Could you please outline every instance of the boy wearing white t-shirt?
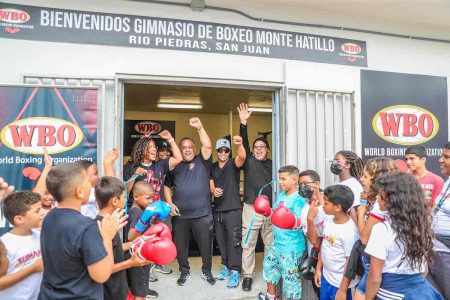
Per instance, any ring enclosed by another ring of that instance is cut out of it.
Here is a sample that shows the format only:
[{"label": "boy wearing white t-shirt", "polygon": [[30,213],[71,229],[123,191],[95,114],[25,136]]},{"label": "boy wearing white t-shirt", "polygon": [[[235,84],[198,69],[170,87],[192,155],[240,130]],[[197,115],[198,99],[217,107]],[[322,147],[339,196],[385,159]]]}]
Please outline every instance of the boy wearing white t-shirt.
[{"label": "boy wearing white t-shirt", "polygon": [[[344,271],[354,243],[359,238],[357,228],[355,224],[348,215],[347,211],[352,207],[354,196],[350,188],[344,185],[334,185],[324,189],[324,199],[323,210],[328,216],[324,222],[323,231],[323,238],[321,250],[315,274],[315,284],[320,287],[320,299],[327,299],[334,300],[342,281],[347,279],[343,277]],[[307,220],[309,228],[313,226],[314,219],[318,213],[317,201],[314,201],[311,205]],[[348,299],[352,299],[351,289],[357,283],[354,279],[350,284],[345,296]]]},{"label": "boy wearing white t-shirt", "polygon": [[26,299],[37,299],[43,274],[43,265],[41,257],[40,244],[40,231],[33,230],[41,226],[43,216],[41,212],[41,196],[37,193],[26,191],[12,193],[3,200],[3,212],[4,216],[14,227],[11,231],[0,237],[0,299],[13,299],[17,300]]}]

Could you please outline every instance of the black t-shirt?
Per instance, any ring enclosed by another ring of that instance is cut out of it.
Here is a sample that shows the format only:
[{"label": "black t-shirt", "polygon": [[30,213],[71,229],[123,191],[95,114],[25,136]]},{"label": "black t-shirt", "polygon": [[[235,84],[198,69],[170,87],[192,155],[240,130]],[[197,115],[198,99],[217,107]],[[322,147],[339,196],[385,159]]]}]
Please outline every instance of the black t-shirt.
[{"label": "black t-shirt", "polygon": [[[248,138],[247,131],[247,126],[240,124],[240,134],[243,139],[243,144],[246,151],[247,156],[243,167],[244,173],[244,202],[253,205],[256,198],[259,192],[264,185],[272,181],[272,159],[267,159],[264,161],[258,161],[250,151]],[[270,184],[263,189],[261,194],[268,196],[270,203],[272,203],[272,188]]]},{"label": "black t-shirt", "polygon": [[78,211],[71,209],[59,208],[55,208],[48,213],[44,219],[41,232],[41,249],[44,266],[43,278],[38,299],[103,299],[103,285],[96,282],[89,276],[87,266],[91,265],[108,256],[103,244],[103,240],[95,220],[84,216]]},{"label": "black t-shirt", "polygon": [[223,189],[223,195],[219,197],[214,197],[214,211],[227,211],[241,208],[239,188],[239,177],[240,169],[236,167],[235,158],[230,158],[221,169],[218,162],[214,163],[211,170],[211,178],[214,182],[215,187]]},{"label": "black t-shirt", "polygon": [[[112,300],[118,299],[119,300],[127,300],[128,289],[127,278],[125,269],[111,274],[110,278],[103,284],[104,299],[107,300],[111,299]],[[122,242],[118,233],[117,232],[112,241],[114,263],[116,264],[125,261],[125,258],[123,249]],[[100,221],[104,218],[99,215],[95,218]]]},{"label": "black t-shirt", "polygon": [[[169,171],[169,159],[164,159],[152,162],[149,166],[142,165],[142,163],[134,167],[131,163],[127,163],[124,168],[124,181],[128,181],[133,175],[135,171],[138,167],[144,168],[147,172],[147,174],[143,176],[138,176],[135,181],[144,180],[151,183],[151,184],[155,190],[155,200],[164,200],[164,180],[165,176]],[[128,199],[128,204],[130,208],[133,202],[132,191],[130,191],[130,195]]]},{"label": "black t-shirt", "polygon": [[166,185],[173,187],[173,202],[178,208],[181,215],[179,218],[185,219],[190,218],[198,218],[211,214],[211,197],[209,184],[210,176],[210,172],[212,164],[212,154],[208,159],[204,160],[202,154],[198,154],[191,162],[182,162],[175,167],[170,173],[170,176],[167,176]]},{"label": "black t-shirt", "polygon": [[[144,210],[139,207],[134,207],[134,206],[130,208],[128,212],[128,222],[125,227],[124,230],[124,241],[128,241],[128,234],[130,229],[135,227],[141,216],[144,211]],[[148,229],[151,225],[150,221],[146,228],[144,231]]]}]

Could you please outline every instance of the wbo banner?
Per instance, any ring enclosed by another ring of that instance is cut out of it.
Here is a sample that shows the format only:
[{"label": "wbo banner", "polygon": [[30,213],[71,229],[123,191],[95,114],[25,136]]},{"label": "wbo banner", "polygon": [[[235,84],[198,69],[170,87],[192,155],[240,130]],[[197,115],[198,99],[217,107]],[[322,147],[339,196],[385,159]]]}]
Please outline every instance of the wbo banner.
[{"label": "wbo banner", "polygon": [[395,159],[403,159],[406,148],[413,145],[421,145],[427,149],[427,169],[436,174],[441,175],[438,160],[442,151],[442,147],[448,140],[447,79],[442,77],[361,70],[361,109],[362,131],[362,157],[365,161],[370,158],[383,156]]},{"label": "wbo banner", "polygon": [[[98,93],[97,89],[73,88],[10,86],[0,86],[0,174],[10,185],[14,185],[16,190],[31,190],[39,177],[44,166],[44,146],[53,160],[53,165],[85,159],[97,162],[97,101]],[[0,235],[7,231],[11,225],[0,215]]]},{"label": "wbo banner", "polygon": [[363,67],[367,67],[367,53],[365,41],[354,40],[325,36],[260,28],[184,20],[72,10],[11,4],[0,2],[0,38],[101,45],[177,50],[252,56],[298,60]]},{"label": "wbo banner", "polygon": [[150,135],[149,137],[157,140],[161,138],[158,134],[163,130],[168,130],[175,139],[175,121],[167,121],[145,120],[124,120],[124,135],[123,156],[130,156],[132,151],[133,145],[148,132]]},{"label": "wbo banner", "polygon": [[85,159],[97,162],[97,89],[44,87],[0,86],[0,148],[0,175],[10,184],[14,185],[17,190],[30,190],[39,176],[44,166],[44,146],[52,157],[53,165]]}]

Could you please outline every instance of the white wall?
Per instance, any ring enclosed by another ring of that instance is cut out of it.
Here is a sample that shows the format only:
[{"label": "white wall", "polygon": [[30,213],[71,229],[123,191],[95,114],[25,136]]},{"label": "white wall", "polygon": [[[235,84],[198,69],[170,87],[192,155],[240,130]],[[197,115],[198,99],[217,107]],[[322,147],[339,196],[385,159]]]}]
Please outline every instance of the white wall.
[{"label": "white wall", "polygon": [[[356,124],[360,124],[360,68],[355,67],[287,60],[221,54],[89,45],[70,44],[0,39],[0,84],[21,84],[23,74],[39,74],[73,76],[98,76],[111,77],[118,73],[161,75],[234,79],[258,81],[285,82],[288,88],[354,92],[356,104]],[[10,0],[12,3],[91,11],[96,11],[183,19],[285,30],[362,40],[367,41],[368,69],[450,77],[450,44],[404,39],[379,35],[266,23],[253,21],[237,14],[210,10],[196,12],[188,8],[138,2],[111,0],[86,1],[26,0],[22,1]],[[314,18],[318,24],[327,23],[334,16],[305,10],[277,7],[267,4],[251,7],[241,0],[238,8],[256,16],[264,15],[274,19],[304,20]],[[236,8],[236,1],[223,1],[222,7]],[[356,126],[356,147],[360,149],[360,127]]]}]

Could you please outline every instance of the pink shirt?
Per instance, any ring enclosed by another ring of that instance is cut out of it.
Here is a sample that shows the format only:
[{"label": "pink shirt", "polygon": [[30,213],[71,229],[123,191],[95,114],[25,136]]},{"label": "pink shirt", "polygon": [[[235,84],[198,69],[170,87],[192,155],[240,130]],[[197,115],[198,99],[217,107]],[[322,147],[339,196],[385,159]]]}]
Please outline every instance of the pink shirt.
[{"label": "pink shirt", "polygon": [[418,180],[422,187],[426,200],[430,201],[431,208],[432,207],[434,207],[436,198],[442,190],[444,183],[443,179],[437,175],[431,172],[429,172],[424,176],[418,179]]}]

